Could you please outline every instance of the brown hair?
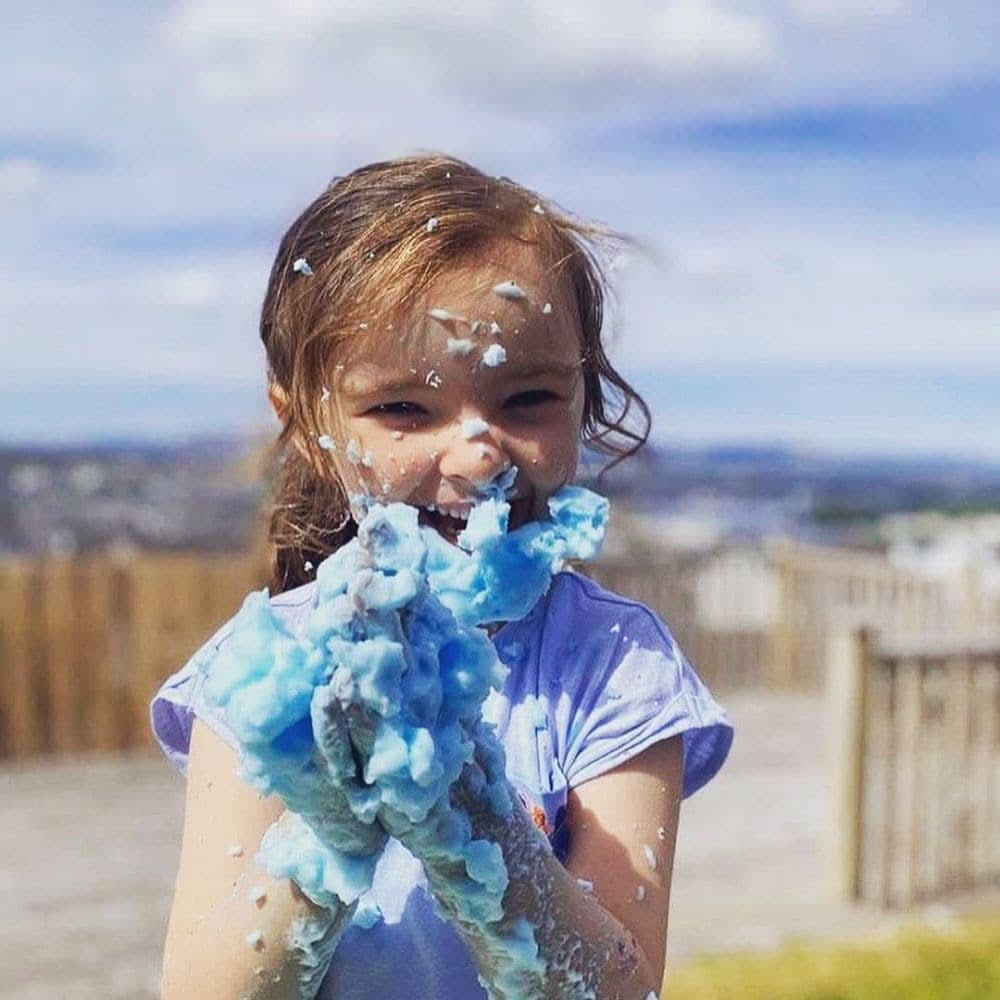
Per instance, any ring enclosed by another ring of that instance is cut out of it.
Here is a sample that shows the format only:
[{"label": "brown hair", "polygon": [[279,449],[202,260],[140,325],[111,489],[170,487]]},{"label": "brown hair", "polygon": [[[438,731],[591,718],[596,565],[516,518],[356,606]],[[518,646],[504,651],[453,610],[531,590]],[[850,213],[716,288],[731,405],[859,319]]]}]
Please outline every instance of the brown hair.
[{"label": "brown hair", "polygon": [[272,594],[288,590],[312,579],[305,563],[317,564],[356,533],[345,492],[317,438],[324,432],[318,404],[339,347],[368,328],[383,330],[412,307],[419,296],[439,275],[510,241],[534,246],[545,264],[569,284],[581,320],[581,360],[585,394],[581,438],[585,444],[613,458],[606,468],[637,451],[649,436],[650,416],[645,402],[611,364],[600,340],[608,285],[601,252],[629,240],[602,227],[578,220],[509,179],[492,177],[459,160],[437,154],[373,163],[336,179],[298,217],[281,239],[262,308],[260,333],[267,354],[269,384],[285,401],[282,430],[275,447],[280,470],[268,522],[272,550]]}]

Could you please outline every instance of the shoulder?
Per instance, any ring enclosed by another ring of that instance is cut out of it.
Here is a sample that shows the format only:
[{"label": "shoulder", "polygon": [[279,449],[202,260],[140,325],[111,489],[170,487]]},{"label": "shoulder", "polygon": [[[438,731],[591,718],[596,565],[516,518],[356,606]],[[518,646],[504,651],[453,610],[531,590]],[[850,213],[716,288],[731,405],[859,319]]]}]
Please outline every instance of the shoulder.
[{"label": "shoulder", "polygon": [[592,579],[575,571],[564,571],[554,577],[546,610],[546,618],[552,622],[575,628],[584,627],[592,633],[606,626],[610,642],[616,643],[630,638],[644,645],[652,644],[673,647],[674,641],[667,624],[653,610],[643,603],[608,590]]},{"label": "shoulder", "polygon": [[[314,581],[292,590],[268,597],[268,604],[281,624],[290,631],[294,631],[317,604],[318,588]],[[225,645],[232,635],[240,609],[236,609],[233,614],[198,650],[178,673],[186,669],[199,668]],[[256,596],[261,591],[254,591],[244,601]]]},{"label": "shoulder", "polygon": [[[194,717],[202,718],[229,747],[235,747],[235,740],[222,720],[205,702],[202,696],[207,674],[220,651],[224,649],[232,636],[239,609],[212,634],[179,669],[167,678],[154,695],[150,707],[150,719],[153,733],[168,759],[182,771],[186,769]],[[316,604],[318,589],[315,581],[268,598],[268,602],[279,622],[288,630],[294,632]],[[254,592],[248,597],[254,597],[261,592]]]}]

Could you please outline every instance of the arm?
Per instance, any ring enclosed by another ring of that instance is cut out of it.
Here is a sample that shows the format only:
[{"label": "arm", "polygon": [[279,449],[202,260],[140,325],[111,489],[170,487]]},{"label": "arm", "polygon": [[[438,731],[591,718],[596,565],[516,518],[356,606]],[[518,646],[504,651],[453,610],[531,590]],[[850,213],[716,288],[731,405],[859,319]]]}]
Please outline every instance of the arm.
[{"label": "arm", "polygon": [[[196,720],[192,734],[181,858],[165,946],[161,989],[163,1000],[216,1000],[220,997],[252,997],[258,1000],[297,1000],[304,995],[300,978],[310,975],[310,955],[287,944],[290,930],[301,928],[334,941],[351,915],[346,911],[335,913],[315,906],[289,881],[273,881],[253,860],[264,831],[285,811],[280,799],[262,797],[237,777],[238,756],[207,727]],[[252,900],[251,893],[260,889],[265,897]]]},{"label": "arm", "polygon": [[[475,835],[499,843],[510,875],[499,931],[513,936],[518,920],[528,920],[535,928],[535,939],[547,968],[544,976],[512,984],[504,977],[509,966],[502,948],[479,928],[455,921],[494,997],[521,996],[532,998],[567,998],[593,990],[598,1000],[640,1000],[658,992],[663,974],[669,892],[682,782],[681,737],[659,742],[619,768],[586,783],[570,797],[571,853],[566,870],[553,855],[543,835],[519,805],[506,820],[468,805]],[[439,901],[457,874],[454,868],[425,862],[429,882]],[[649,866],[644,846],[656,853],[656,869]],[[594,883],[594,894],[585,891],[576,878]],[[637,886],[646,888],[642,902],[635,899]]]}]

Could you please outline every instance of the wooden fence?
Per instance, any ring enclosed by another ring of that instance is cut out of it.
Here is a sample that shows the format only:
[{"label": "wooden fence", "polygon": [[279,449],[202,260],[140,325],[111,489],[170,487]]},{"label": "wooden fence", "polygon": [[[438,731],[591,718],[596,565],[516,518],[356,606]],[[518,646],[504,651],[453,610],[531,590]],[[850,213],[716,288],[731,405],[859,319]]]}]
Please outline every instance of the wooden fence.
[{"label": "wooden fence", "polygon": [[[100,554],[75,560],[19,559],[0,562],[0,756],[128,747],[149,743],[145,706],[157,684],[191,654],[213,629],[235,611],[244,593],[263,584],[264,575],[260,554],[169,554],[144,552],[127,559]],[[609,589],[643,601],[666,620],[703,679],[714,689],[763,686],[821,690],[829,631],[844,618],[914,635],[944,625],[955,628],[977,621],[944,584],[897,571],[878,555],[786,544],[773,546],[767,554],[780,582],[777,622],[772,630],[712,630],[698,620],[696,594],[697,561],[665,553],[650,553],[648,557],[600,561],[583,568]]]},{"label": "wooden fence", "polygon": [[875,902],[887,907],[905,906],[951,893],[1000,885],[1000,723],[1000,634],[981,640],[881,644],[873,632],[863,630],[831,634],[829,693],[832,714],[830,736],[833,743],[835,884],[839,894],[849,899]]},{"label": "wooden fence", "polygon": [[779,580],[778,619],[770,633],[767,656],[769,685],[783,689],[822,690],[827,671],[825,666],[830,633],[847,625],[872,627],[889,634],[910,636],[965,632],[985,628],[1000,628],[1000,609],[985,602],[977,577],[967,573],[959,587],[953,581],[927,578],[892,566],[885,557],[877,553],[802,544],[783,539],[768,546],[767,557]]},{"label": "wooden fence", "polygon": [[[263,585],[265,574],[260,559],[249,554],[226,555],[143,553],[127,559],[98,554],[78,559],[16,559],[0,563],[0,758],[150,746],[148,711],[149,699],[163,679],[182,664],[213,631],[235,611],[246,592]],[[764,675],[764,634],[708,632],[694,621],[690,581],[675,563],[661,562],[651,564],[603,563],[590,570],[605,586],[650,605],[666,619],[700,675],[713,689],[760,683]]]},{"label": "wooden fence", "polygon": [[103,555],[76,559],[19,559],[0,562],[0,756],[23,757],[37,754],[120,749],[149,745],[148,702],[159,683],[182,663],[238,606],[243,594],[261,584],[260,561],[248,555],[146,554],[128,560]]}]

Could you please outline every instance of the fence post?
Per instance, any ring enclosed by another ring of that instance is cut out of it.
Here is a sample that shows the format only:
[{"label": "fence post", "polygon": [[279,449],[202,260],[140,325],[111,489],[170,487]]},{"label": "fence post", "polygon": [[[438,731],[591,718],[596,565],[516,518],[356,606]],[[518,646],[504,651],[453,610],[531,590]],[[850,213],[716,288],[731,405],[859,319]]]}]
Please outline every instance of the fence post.
[{"label": "fence post", "polygon": [[854,902],[862,897],[863,812],[867,722],[868,674],[874,637],[869,629],[836,628],[828,634],[826,684],[829,718],[829,758],[831,767],[833,815],[830,820],[832,890],[837,898]]}]

